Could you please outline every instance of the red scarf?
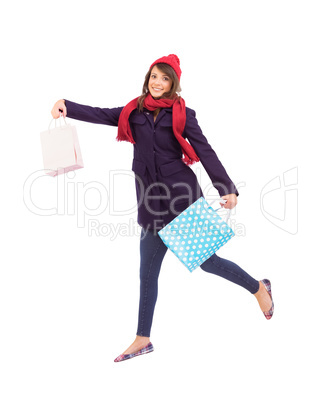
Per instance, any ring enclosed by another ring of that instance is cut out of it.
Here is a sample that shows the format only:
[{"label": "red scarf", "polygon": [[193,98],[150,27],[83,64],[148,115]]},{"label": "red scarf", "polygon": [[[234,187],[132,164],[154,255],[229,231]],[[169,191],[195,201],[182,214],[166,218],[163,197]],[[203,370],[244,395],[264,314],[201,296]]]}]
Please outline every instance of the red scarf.
[{"label": "red scarf", "polygon": [[[168,99],[164,98],[160,99],[154,99],[149,92],[144,101],[143,106],[152,112],[158,108],[165,108],[172,107],[172,122],[174,134],[182,149],[183,156],[182,160],[186,165],[190,165],[200,160],[193,148],[182,136],[185,127],[186,119],[186,113],[185,102],[183,98]],[[119,117],[117,141],[127,141],[135,144],[131,131],[129,123],[129,117],[132,111],[137,108],[137,103],[139,96],[127,104],[123,109]]]}]

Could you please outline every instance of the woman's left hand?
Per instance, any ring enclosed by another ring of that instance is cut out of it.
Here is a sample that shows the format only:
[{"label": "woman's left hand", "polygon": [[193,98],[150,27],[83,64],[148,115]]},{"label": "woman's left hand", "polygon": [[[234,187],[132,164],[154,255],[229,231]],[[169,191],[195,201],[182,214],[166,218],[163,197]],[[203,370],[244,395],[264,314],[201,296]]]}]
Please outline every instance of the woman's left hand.
[{"label": "woman's left hand", "polygon": [[224,204],[219,204],[223,207],[227,209],[233,209],[237,204],[237,198],[236,194],[230,194],[220,197],[228,201]]}]

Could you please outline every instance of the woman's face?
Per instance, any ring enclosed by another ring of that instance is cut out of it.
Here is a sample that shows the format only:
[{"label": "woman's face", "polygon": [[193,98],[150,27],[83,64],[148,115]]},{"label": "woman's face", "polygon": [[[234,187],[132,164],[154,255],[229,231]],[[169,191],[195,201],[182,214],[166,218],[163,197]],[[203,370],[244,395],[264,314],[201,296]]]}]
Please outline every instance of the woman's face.
[{"label": "woman's face", "polygon": [[172,84],[172,80],[165,74],[155,66],[154,66],[151,72],[150,79],[149,78],[148,88],[151,95],[155,98],[162,97],[164,93],[169,92],[171,88]]}]

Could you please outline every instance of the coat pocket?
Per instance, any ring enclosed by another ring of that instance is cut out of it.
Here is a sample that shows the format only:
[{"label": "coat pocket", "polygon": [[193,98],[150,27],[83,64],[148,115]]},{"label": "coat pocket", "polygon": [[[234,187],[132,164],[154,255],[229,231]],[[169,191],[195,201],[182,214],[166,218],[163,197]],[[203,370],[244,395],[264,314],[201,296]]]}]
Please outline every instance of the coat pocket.
[{"label": "coat pocket", "polygon": [[130,118],[130,122],[134,124],[142,125],[146,122],[146,118],[144,114],[142,113],[140,113],[135,115]]},{"label": "coat pocket", "polygon": [[135,159],[133,159],[132,168],[133,171],[138,174],[142,176],[144,176],[146,171],[146,165],[145,163]]},{"label": "coat pocket", "polygon": [[187,167],[184,162],[180,159],[178,160],[176,160],[169,163],[164,164],[159,167],[160,173],[161,171],[162,176],[168,176],[172,174],[176,173],[186,168]]}]

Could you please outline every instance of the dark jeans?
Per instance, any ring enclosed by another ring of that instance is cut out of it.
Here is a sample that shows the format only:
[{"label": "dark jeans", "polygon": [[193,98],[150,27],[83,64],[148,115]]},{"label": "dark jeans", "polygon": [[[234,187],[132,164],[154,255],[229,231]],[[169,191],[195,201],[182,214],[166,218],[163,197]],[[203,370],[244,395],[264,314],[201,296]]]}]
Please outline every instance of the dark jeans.
[{"label": "dark jeans", "polygon": [[[140,298],[139,307],[138,326],[136,335],[150,337],[150,334],[155,306],[158,292],[158,279],[162,262],[168,248],[167,247],[157,233],[142,228],[140,240],[140,254],[141,258],[140,269]],[[215,254],[199,266],[205,271],[220,276],[243,287],[253,294],[257,292],[259,288],[259,282],[252,277],[236,264],[228,260],[219,257]]]}]

